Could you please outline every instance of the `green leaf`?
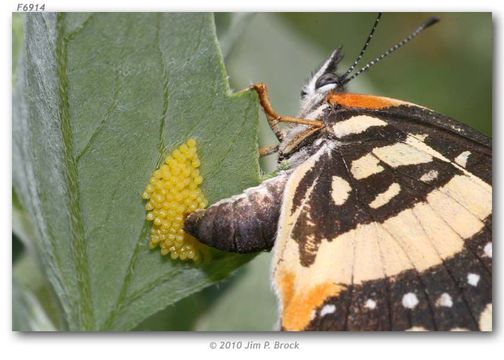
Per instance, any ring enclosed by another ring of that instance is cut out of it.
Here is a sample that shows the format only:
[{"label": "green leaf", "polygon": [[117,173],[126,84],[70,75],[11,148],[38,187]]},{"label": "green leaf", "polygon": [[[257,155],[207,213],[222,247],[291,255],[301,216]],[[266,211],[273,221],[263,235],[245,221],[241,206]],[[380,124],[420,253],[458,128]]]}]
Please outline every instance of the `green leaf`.
[{"label": "green leaf", "polygon": [[36,237],[34,228],[29,215],[27,213],[22,207],[17,196],[15,192],[12,192],[12,229],[13,235],[14,233],[26,248],[32,248]]},{"label": "green leaf", "polygon": [[[152,315],[137,326],[133,331],[165,331],[169,330],[182,331],[192,331],[201,330],[195,327],[200,318],[210,310],[217,303],[223,300],[223,298],[227,297],[234,284],[242,280],[243,269],[256,261],[257,257],[238,270],[237,270],[233,276],[228,278],[224,281],[208,287],[201,291],[190,295],[179,301],[175,304],[171,305],[157,313]],[[227,319],[227,314],[219,320],[225,323]]]},{"label": "green leaf", "polygon": [[22,288],[13,280],[12,291],[12,331],[55,331],[56,329],[52,322],[47,316],[34,294],[28,290]]},{"label": "green leaf", "polygon": [[205,192],[210,202],[235,194],[260,181],[256,148],[257,140],[258,106],[255,94],[250,92],[230,93],[211,14],[26,14],[25,28],[24,61],[18,72],[13,111],[13,181],[15,189],[35,228],[46,271],[63,307],[70,330],[127,330],[161,309],[228,276],[235,269],[252,257],[222,253],[211,262],[202,266],[170,261],[147,248],[149,224],[144,221],[145,212],[141,194],[153,170],[166,153],[191,136],[197,139]]},{"label": "green leaf", "polygon": [[219,301],[209,305],[208,310],[198,319],[195,329],[199,331],[272,331],[277,327],[278,317],[277,311],[278,308],[276,298],[272,290],[270,279],[272,253],[263,253],[240,269],[240,275],[232,279],[233,285],[226,291],[224,295]]},{"label": "green leaf", "polygon": [[19,59],[20,52],[23,41],[23,15],[20,13],[13,13],[12,16],[12,83],[15,84],[16,78],[16,71]]},{"label": "green leaf", "polygon": [[31,250],[27,248],[20,256],[13,266],[12,281],[13,294],[12,295],[12,312],[13,320],[12,329],[16,331],[40,331],[63,330],[65,327],[61,311],[55,294],[47,279],[42,271],[39,261]]}]

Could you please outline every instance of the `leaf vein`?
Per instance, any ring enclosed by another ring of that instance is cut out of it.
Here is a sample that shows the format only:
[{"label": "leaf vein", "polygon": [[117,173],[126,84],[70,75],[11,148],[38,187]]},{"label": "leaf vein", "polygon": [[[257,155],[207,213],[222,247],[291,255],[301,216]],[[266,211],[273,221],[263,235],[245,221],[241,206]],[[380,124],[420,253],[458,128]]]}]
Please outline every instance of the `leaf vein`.
[{"label": "leaf vein", "polygon": [[91,150],[99,135],[104,129],[106,124],[109,120],[113,112],[117,109],[119,93],[120,89],[119,84],[118,74],[115,72],[115,78],[113,95],[112,100],[104,115],[102,120],[98,126],[90,137],[88,141],[84,147],[76,157],[76,161],[79,162],[81,158],[87,154]]},{"label": "leaf vein", "polygon": [[63,157],[65,173],[64,174],[68,197],[68,207],[70,214],[71,237],[72,249],[75,262],[76,277],[78,286],[79,298],[78,308],[79,330],[93,330],[95,325],[90,282],[89,265],[87,261],[87,252],[83,224],[81,216],[80,201],[80,193],[78,181],[78,173],[76,160],[73,156],[73,137],[69,106],[66,41],[64,35],[65,30],[64,25],[64,13],[59,13],[56,20],[57,36],[56,56],[57,58],[57,75],[59,98],[59,112],[63,145]]}]

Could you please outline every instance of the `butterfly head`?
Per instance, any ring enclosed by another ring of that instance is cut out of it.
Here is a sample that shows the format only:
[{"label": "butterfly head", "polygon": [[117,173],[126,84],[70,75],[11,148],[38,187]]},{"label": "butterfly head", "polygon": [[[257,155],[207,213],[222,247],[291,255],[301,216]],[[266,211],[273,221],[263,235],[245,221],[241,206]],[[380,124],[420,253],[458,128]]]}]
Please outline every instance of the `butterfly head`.
[{"label": "butterfly head", "polygon": [[330,91],[337,93],[345,92],[345,85],[361,74],[367,71],[374,65],[380,62],[389,55],[393,53],[412,40],[427,28],[439,22],[439,18],[435,17],[429,18],[425,21],[415,30],[409,35],[358,70],[352,74],[352,72],[361,60],[371,40],[383,13],[379,13],[364,45],[358,56],[345,73],[341,74],[337,74],[337,67],[343,56],[341,47],[332,52],[331,56],[324,63],[321,67],[303,88],[301,94],[301,108],[298,116],[302,118],[310,118],[310,113],[314,112],[321,104]]},{"label": "butterfly head", "polygon": [[319,69],[303,87],[301,93],[301,103],[299,117],[305,117],[317,108],[324,100],[329,91],[338,92],[344,92],[345,89],[342,83],[343,77],[337,73],[337,68],[339,63],[342,59],[343,55],[340,47],[332,52],[330,56]]}]

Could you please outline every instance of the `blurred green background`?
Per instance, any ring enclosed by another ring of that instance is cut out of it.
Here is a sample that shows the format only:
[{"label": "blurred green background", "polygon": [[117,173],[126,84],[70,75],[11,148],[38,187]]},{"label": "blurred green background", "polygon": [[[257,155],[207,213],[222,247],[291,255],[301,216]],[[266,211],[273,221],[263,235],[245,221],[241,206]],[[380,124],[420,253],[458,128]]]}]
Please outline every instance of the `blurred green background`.
[{"label": "blurred green background", "polygon": [[[491,13],[385,13],[362,62],[362,66],[406,36],[428,17],[434,15],[441,17],[441,22],[352,82],[348,91],[397,98],[422,105],[465,123],[489,136],[492,130],[492,37],[493,27]],[[302,85],[335,48],[342,45],[346,56],[342,63],[342,71],[346,69],[361,49],[377,13],[298,13],[234,14],[216,13],[216,23],[232,88],[238,91],[253,82],[262,81],[268,84],[273,106],[281,114],[296,114]],[[270,254],[264,253],[239,270],[231,279],[193,295],[145,320],[136,330],[216,330],[231,331],[272,330],[277,320],[275,299],[270,280]],[[13,250],[14,282],[34,287],[27,278],[36,272],[36,263],[14,235]],[[38,277],[35,293],[43,309],[34,309],[47,314],[38,317],[41,329],[60,322],[49,285]],[[13,15],[13,73],[22,39],[22,21],[18,14]],[[264,120],[260,129],[260,145],[274,144],[274,138]],[[275,168],[275,158],[271,156],[263,160],[262,166],[266,173]],[[13,302],[14,323],[19,327],[29,326],[21,315],[16,319],[17,303]]]}]

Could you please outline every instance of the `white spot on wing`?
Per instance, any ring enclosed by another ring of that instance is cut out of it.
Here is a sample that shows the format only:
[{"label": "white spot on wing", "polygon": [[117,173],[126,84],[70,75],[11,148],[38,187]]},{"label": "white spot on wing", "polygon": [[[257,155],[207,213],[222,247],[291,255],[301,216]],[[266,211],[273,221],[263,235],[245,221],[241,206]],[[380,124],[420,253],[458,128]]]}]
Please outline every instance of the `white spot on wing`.
[{"label": "white spot on wing", "polygon": [[413,165],[431,162],[434,158],[429,154],[410,145],[403,143],[395,143],[395,144],[373,149],[372,153],[376,155],[378,158],[392,167],[396,168],[400,166]]},{"label": "white spot on wing", "polygon": [[473,286],[477,286],[478,282],[479,284],[480,276],[478,274],[470,273],[467,276],[467,280],[468,284],[469,284]]},{"label": "white spot on wing", "polygon": [[434,170],[430,170],[430,171],[424,174],[420,177],[420,181],[426,182],[430,182],[438,178],[438,171]]},{"label": "white spot on wing", "polygon": [[492,243],[490,242],[485,245],[484,250],[485,255],[491,258],[492,258]]},{"label": "white spot on wing", "polygon": [[385,169],[379,165],[379,160],[370,153],[358,159],[352,161],[351,168],[351,172],[353,177],[357,180],[363,179],[375,174],[379,173]]},{"label": "white spot on wing", "polygon": [[470,331],[466,328],[456,327],[451,329],[448,331],[455,332],[461,332]]},{"label": "white spot on wing", "polygon": [[342,178],[338,176],[332,176],[332,182],[331,195],[333,200],[336,205],[340,205],[344,204],[348,197],[352,189],[348,182]]},{"label": "white spot on wing", "polygon": [[451,296],[447,293],[443,293],[436,302],[437,307],[438,306],[447,307],[452,307],[453,303]]},{"label": "white spot on wing", "polygon": [[326,315],[334,313],[336,310],[336,306],[332,304],[327,304],[329,305],[325,305],[320,311],[320,316],[322,317]]},{"label": "white spot on wing", "polygon": [[382,193],[378,194],[374,200],[369,204],[370,207],[375,209],[385,205],[400,193],[401,188],[399,184],[397,183],[392,183],[387,190]]},{"label": "white spot on wing", "polygon": [[337,138],[341,138],[348,135],[357,134],[361,133],[367,130],[368,128],[376,126],[387,126],[386,122],[375,117],[364,115],[355,116],[343,121],[338,122],[332,127],[334,134]]},{"label": "white spot on wing", "polygon": [[454,161],[461,166],[465,168],[466,167],[468,158],[471,154],[471,152],[469,151],[464,151],[455,158]]},{"label": "white spot on wing", "polygon": [[406,308],[410,309],[414,309],[419,302],[418,298],[417,297],[414,293],[410,292],[410,293],[405,294],[402,299],[402,305]]},{"label": "white spot on wing", "polygon": [[371,309],[371,310],[376,308],[376,302],[374,300],[370,299],[368,299],[365,304],[365,307],[369,309]]},{"label": "white spot on wing", "polygon": [[426,331],[428,330],[424,327],[420,326],[414,326],[410,328],[404,331]]}]

